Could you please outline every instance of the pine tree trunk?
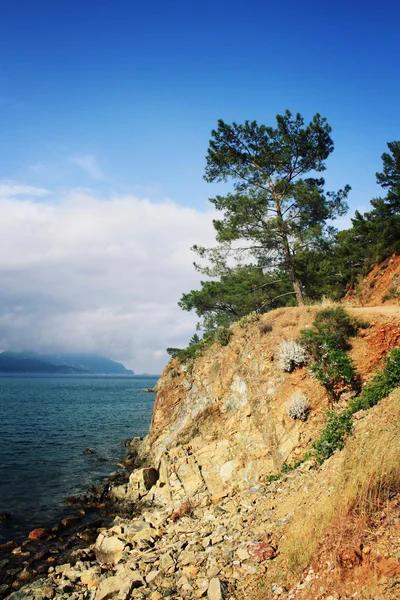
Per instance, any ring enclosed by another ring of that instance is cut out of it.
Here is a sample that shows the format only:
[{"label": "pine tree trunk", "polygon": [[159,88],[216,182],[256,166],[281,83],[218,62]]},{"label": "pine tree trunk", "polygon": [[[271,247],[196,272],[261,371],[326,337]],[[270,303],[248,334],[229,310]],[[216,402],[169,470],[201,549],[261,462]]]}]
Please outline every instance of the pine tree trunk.
[{"label": "pine tree trunk", "polygon": [[303,293],[301,287],[300,280],[298,279],[294,264],[293,257],[291,252],[287,234],[285,229],[284,220],[280,208],[279,201],[275,199],[275,204],[279,223],[280,227],[280,231],[282,239],[284,252],[289,271],[290,278],[291,280],[298,304],[298,306],[304,306],[305,303]]}]

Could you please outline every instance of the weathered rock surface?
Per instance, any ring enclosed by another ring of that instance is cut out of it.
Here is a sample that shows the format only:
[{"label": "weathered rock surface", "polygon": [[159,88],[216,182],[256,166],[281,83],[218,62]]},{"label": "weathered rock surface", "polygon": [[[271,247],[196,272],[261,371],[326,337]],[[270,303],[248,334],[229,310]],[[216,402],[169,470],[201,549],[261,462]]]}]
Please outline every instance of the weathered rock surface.
[{"label": "weathered rock surface", "polygon": [[[315,503],[327,501],[340,480],[340,473],[346,472],[346,451],[336,454],[317,470],[309,460],[277,481],[268,482],[267,476],[280,468],[284,461],[300,458],[321,426],[325,406],[323,389],[302,369],[289,373],[282,373],[273,357],[280,340],[292,338],[313,319],[306,310],[278,311],[271,334],[263,335],[256,322],[243,329],[237,326],[227,348],[213,347],[208,354],[197,361],[195,370],[171,364],[160,381],[150,437],[139,447],[135,441],[135,463],[142,466],[131,474],[128,482],[113,487],[110,496],[121,501],[121,509],[108,529],[99,529],[95,544],[77,552],[69,563],[55,566],[50,561],[47,576],[27,585],[16,577],[10,592],[12,600],[44,599],[99,600],[162,599],[187,600],[202,598],[213,600],[268,600],[274,598],[329,598],[327,584],[321,585],[316,571],[308,569],[296,588],[286,590],[280,579],[289,566],[285,556],[293,555],[293,565],[301,549],[288,547],[288,536],[296,525],[297,515],[306,513]],[[385,577],[400,578],[397,572],[400,555],[400,538],[398,555],[361,553],[360,568],[369,560],[374,561],[375,571]],[[300,384],[310,401],[312,409],[308,421],[293,420],[286,413],[286,400]],[[368,438],[375,427],[383,427],[372,410],[370,416],[357,422],[355,434],[360,430]],[[393,538],[400,535],[400,516],[393,526]],[[346,600],[352,596],[339,595],[331,588],[333,598]],[[393,422],[395,402],[386,409]],[[381,591],[380,600],[393,599]],[[305,595],[311,587],[314,595]]]}]

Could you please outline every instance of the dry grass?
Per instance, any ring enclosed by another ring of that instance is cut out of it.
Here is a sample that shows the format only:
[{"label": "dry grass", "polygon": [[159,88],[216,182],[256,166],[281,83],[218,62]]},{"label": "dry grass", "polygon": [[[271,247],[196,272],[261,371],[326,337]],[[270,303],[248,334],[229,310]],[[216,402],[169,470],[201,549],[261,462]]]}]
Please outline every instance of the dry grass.
[{"label": "dry grass", "polygon": [[387,397],[363,419],[357,423],[354,436],[349,439],[343,452],[337,454],[327,461],[316,475],[312,488],[298,494],[294,501],[297,505],[292,507],[295,517],[286,530],[280,549],[281,559],[278,567],[280,574],[284,573],[285,585],[291,586],[295,583],[312,560],[322,554],[327,559],[337,561],[341,550],[348,548],[359,548],[361,539],[372,525],[374,516],[400,488],[400,387]]}]

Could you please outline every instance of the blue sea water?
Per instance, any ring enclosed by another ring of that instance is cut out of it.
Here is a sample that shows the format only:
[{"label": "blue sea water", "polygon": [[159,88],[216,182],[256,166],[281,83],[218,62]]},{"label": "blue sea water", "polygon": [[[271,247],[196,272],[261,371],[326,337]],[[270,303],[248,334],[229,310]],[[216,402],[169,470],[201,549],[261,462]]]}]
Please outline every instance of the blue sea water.
[{"label": "blue sea water", "polygon": [[[124,439],[147,435],[151,418],[155,394],[144,392],[144,388],[153,388],[157,380],[157,376],[68,376],[0,376],[0,512],[12,513],[12,518],[0,524],[0,542],[29,533],[33,528],[53,525],[65,515],[64,498],[82,492],[92,484],[100,481],[117,469],[117,463],[127,453],[120,444]],[[83,453],[88,447],[95,451],[91,456]]]}]

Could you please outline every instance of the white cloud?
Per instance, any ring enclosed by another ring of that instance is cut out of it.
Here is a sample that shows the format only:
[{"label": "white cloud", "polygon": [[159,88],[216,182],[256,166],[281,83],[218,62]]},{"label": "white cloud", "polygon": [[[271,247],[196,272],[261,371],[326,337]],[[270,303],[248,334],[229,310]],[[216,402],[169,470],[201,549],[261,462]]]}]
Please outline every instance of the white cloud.
[{"label": "white cloud", "polygon": [[[194,256],[189,247],[195,243],[213,245],[212,211],[204,213],[166,201],[157,203],[131,196],[104,198],[99,199],[87,191],[73,190],[61,196],[39,203],[32,198],[20,197],[9,193],[8,185],[0,187],[0,285],[3,292],[0,299],[0,348],[97,352],[124,362],[136,371],[159,372],[168,359],[162,348],[185,344],[193,333],[196,317],[180,310],[176,304],[182,293],[199,286],[199,277],[192,265]],[[39,195],[38,189],[20,185],[21,194]]]},{"label": "white cloud", "polygon": [[102,170],[99,165],[95,156],[93,155],[78,155],[70,157],[70,161],[81,168],[87,175],[93,179],[97,180],[101,180],[104,176]]},{"label": "white cloud", "polygon": [[36,187],[24,185],[14,181],[5,181],[0,184],[0,198],[7,198],[19,196],[24,196],[39,197],[47,195],[48,191],[43,188]]}]

